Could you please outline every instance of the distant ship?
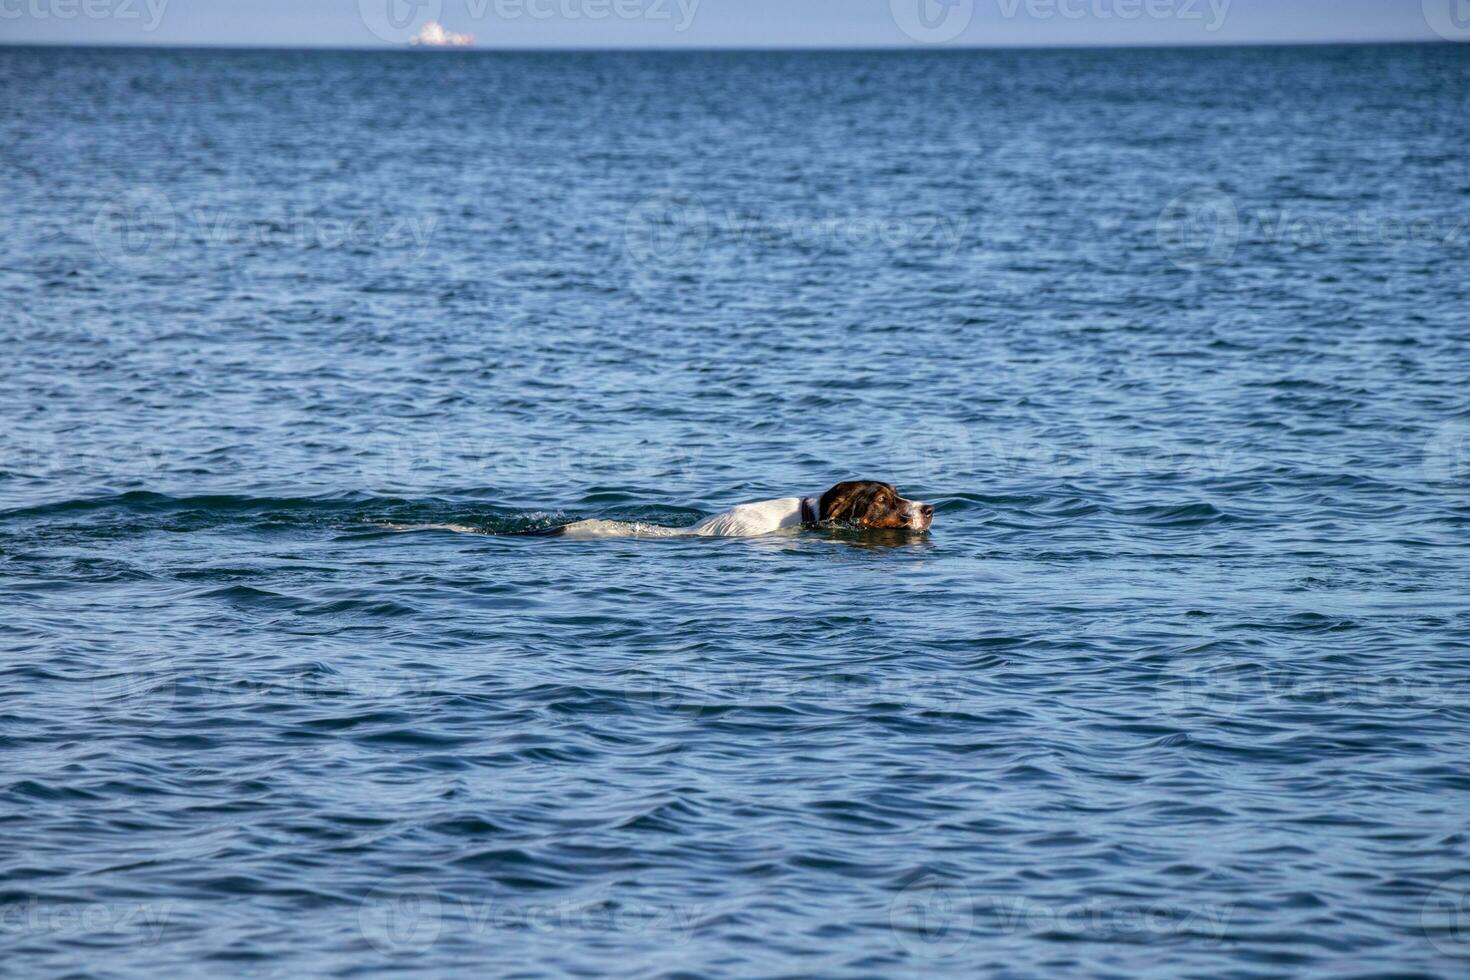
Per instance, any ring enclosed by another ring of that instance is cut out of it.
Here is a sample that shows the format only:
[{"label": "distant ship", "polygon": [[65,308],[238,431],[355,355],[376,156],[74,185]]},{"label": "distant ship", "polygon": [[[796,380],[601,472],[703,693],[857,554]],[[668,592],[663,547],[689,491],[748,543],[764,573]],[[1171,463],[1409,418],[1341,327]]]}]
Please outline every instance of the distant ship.
[{"label": "distant ship", "polygon": [[449,32],[438,21],[428,21],[416,36],[410,39],[409,43],[416,46],[439,47],[468,47],[474,44],[474,35]]}]

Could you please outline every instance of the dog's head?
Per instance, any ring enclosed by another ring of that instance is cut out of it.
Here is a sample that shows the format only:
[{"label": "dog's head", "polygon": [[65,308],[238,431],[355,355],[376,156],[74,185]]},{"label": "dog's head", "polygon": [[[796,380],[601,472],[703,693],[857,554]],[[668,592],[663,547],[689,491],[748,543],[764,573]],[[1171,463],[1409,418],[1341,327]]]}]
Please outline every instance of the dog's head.
[{"label": "dog's head", "polygon": [[903,499],[893,485],[872,481],[852,481],[837,484],[820,497],[818,517],[822,521],[842,522],[869,528],[927,530],[933,523],[934,508],[930,504]]}]

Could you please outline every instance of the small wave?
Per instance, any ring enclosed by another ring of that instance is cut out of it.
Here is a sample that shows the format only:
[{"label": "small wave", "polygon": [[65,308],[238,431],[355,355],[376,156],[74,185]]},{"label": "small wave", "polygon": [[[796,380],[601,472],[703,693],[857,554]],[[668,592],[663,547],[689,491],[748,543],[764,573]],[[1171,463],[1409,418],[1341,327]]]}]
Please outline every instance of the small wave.
[{"label": "small wave", "polygon": [[568,522],[552,512],[510,509],[486,503],[482,496],[459,495],[410,498],[349,491],[311,496],[260,496],[216,494],[177,496],[144,490],[123,493],[70,499],[0,511],[0,522],[21,525],[37,521],[49,526],[65,521],[69,526],[104,528],[112,535],[163,529],[178,531],[202,530],[221,525],[242,524],[265,532],[310,527],[360,532],[365,531],[449,530],[463,533],[502,534],[535,529]]},{"label": "small wave", "polygon": [[1136,523],[1157,527],[1180,528],[1196,528],[1232,522],[1238,520],[1208,502],[1180,505],[1154,505],[1128,509],[1115,509],[1114,513]]},{"label": "small wave", "polygon": [[360,506],[373,501],[386,505],[405,502],[395,498],[376,498],[366,493],[348,493],[315,497],[256,497],[220,494],[179,497],[147,491],[131,491],[125,493],[67,500],[0,511],[0,519],[44,518],[110,511],[138,514],[165,513],[184,511],[210,511],[222,513],[345,509]]}]

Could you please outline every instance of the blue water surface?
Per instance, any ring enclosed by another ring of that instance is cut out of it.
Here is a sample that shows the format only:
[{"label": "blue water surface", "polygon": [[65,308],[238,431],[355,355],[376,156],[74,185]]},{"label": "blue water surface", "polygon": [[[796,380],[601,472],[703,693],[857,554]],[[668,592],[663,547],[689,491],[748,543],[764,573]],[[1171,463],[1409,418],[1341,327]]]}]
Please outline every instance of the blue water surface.
[{"label": "blue water surface", "polygon": [[[1192,51],[529,54],[0,49],[0,337],[0,957],[17,975],[834,976],[1458,976],[1470,965],[1470,169],[1470,48],[1447,45]],[[851,476],[885,479],[939,507],[930,535],[828,530],[751,540],[556,540],[503,534],[588,517],[682,525],[741,501],[815,492]]]}]

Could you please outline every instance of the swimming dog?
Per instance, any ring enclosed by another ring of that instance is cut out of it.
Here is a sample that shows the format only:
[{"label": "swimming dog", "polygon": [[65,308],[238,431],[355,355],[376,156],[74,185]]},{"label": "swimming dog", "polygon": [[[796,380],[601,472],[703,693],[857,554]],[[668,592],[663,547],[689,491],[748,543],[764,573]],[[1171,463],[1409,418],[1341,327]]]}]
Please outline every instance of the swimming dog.
[{"label": "swimming dog", "polygon": [[815,526],[821,524],[844,524],[861,528],[927,531],[932,525],[935,510],[931,504],[904,499],[893,485],[876,481],[860,480],[839,483],[819,496],[781,498],[738,505],[688,528],[656,528],[640,524],[594,520],[581,521],[566,525],[522,533],[541,536],[602,537],[697,535],[701,536],[748,537],[770,534],[787,528]]}]

